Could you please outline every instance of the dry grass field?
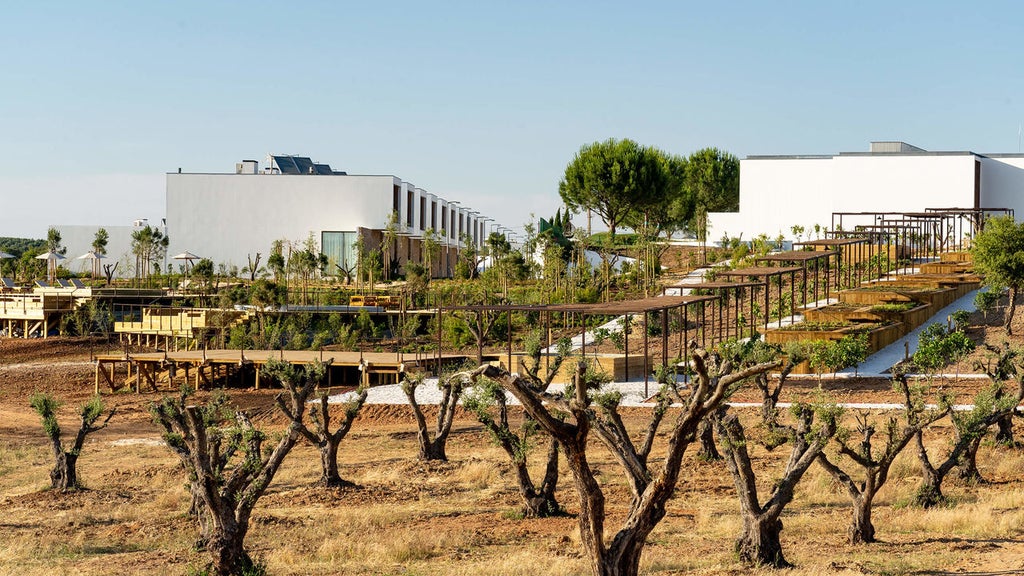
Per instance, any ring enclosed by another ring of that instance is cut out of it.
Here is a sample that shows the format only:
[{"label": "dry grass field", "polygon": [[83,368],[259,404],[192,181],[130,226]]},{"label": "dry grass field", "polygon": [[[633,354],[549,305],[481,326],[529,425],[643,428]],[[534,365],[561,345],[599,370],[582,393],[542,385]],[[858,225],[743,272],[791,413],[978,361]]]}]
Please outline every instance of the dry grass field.
[{"label": "dry grass field", "polygon": [[[480,425],[465,413],[458,417],[448,450],[450,463],[418,463],[412,413],[404,406],[367,406],[341,447],[341,474],[359,487],[327,491],[312,485],[320,475],[317,452],[305,443],[297,446],[256,508],[247,546],[275,574],[395,574],[510,575],[589,574],[588,563],[580,556],[574,511],[578,508],[567,469],[560,483],[559,497],[569,514],[563,518],[520,520],[514,478],[503,452],[489,442]],[[106,394],[106,402],[120,406],[109,428],[90,436],[78,465],[85,491],[63,494],[47,491],[52,456],[38,420],[28,407],[27,396],[34,390],[50,391],[66,402],[61,421],[67,431],[75,427],[74,408],[91,394],[93,374],[86,345],[71,341],[0,342],[0,574],[185,574],[203,567],[207,556],[191,550],[197,531],[185,513],[188,503],[184,473],[148,418],[146,407],[158,394]],[[811,468],[784,516],[783,546],[788,560],[798,566],[786,574],[1024,574],[1024,452],[985,445],[978,456],[981,472],[989,482],[977,485],[945,484],[951,506],[926,511],[905,505],[919,480],[918,462],[909,450],[902,455],[876,504],[874,521],[881,543],[853,546],[845,540],[850,513],[848,498],[818,465]],[[688,450],[678,491],[645,550],[640,570],[647,574],[758,574],[772,571],[747,569],[735,560],[731,545],[741,526],[733,484],[724,464],[700,462]],[[628,505],[627,487],[609,453],[595,440],[591,457],[609,496],[609,528],[614,528]],[[234,390],[230,395],[265,430],[281,429],[283,422],[271,409],[273,392]],[[788,456],[785,445],[771,453],[753,447],[762,488],[768,487]],[[859,394],[842,386],[859,386],[873,398],[886,393],[886,383],[830,384],[837,397],[853,399]],[[945,419],[928,432],[928,443],[939,452],[952,433]],[[627,424],[638,431],[646,423],[646,411],[627,410]]]}]

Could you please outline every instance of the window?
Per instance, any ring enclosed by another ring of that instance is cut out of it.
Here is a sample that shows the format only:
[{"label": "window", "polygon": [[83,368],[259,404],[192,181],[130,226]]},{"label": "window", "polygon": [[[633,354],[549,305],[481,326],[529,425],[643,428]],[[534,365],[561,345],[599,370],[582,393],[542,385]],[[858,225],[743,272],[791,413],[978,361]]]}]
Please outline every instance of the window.
[{"label": "window", "polygon": [[431,228],[437,231],[437,205],[436,201],[431,201]]},{"label": "window", "polygon": [[357,232],[326,232],[322,232],[321,243],[323,253],[328,259],[328,265],[323,272],[328,275],[335,276],[344,275],[338,267],[354,273],[358,257],[356,249]]},{"label": "window", "polygon": [[414,203],[414,192],[410,190],[407,193],[407,203],[406,220],[406,224],[410,229],[413,225]]},{"label": "window", "polygon": [[425,196],[420,198],[419,215],[419,230],[426,230],[426,218],[425,220],[426,212],[426,200]]}]

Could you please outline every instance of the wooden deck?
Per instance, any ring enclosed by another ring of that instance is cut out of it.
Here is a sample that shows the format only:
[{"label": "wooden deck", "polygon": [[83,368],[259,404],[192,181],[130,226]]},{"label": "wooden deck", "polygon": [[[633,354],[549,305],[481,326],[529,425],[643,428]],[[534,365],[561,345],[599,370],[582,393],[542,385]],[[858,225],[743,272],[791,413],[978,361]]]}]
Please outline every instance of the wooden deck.
[{"label": "wooden deck", "polygon": [[[130,386],[138,393],[144,384],[150,391],[173,390],[181,384],[186,383],[195,388],[211,388],[218,379],[226,382],[235,377],[241,385],[247,385],[247,371],[253,370],[255,388],[261,388],[261,368],[271,359],[298,365],[310,364],[319,361],[329,364],[325,385],[387,384],[397,383],[403,370],[436,370],[438,363],[448,365],[464,361],[468,356],[452,354],[422,354],[366,353],[341,351],[220,350],[195,350],[149,353],[116,353],[95,355],[95,392],[100,393],[101,382],[114,391]],[[123,365],[127,377],[119,382],[117,376],[118,370]]]},{"label": "wooden deck", "polygon": [[38,332],[45,339],[51,327],[58,326],[62,315],[70,312],[90,298],[92,292],[88,289],[60,288],[36,288],[32,291],[18,290],[8,290],[0,291],[0,328],[7,337],[13,337],[19,330],[22,337],[27,338]]}]

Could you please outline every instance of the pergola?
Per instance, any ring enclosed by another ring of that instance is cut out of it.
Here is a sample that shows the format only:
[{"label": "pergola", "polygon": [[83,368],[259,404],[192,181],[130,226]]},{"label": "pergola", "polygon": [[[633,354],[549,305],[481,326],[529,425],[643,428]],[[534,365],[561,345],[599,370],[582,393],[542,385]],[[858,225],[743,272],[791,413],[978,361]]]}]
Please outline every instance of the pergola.
[{"label": "pergola", "polygon": [[[668,316],[670,311],[680,309],[683,316],[683,334],[680,339],[679,352],[685,364],[689,358],[685,343],[688,338],[689,307],[699,304],[702,317],[706,317],[705,302],[716,300],[716,296],[685,295],[681,296],[664,296],[652,298],[595,303],[553,304],[545,305],[470,305],[438,307],[437,361],[439,372],[441,365],[442,332],[440,320],[444,311],[493,312],[534,312],[543,316],[545,325],[545,347],[551,347],[551,313],[579,315],[582,320],[581,355],[586,356],[586,316],[620,316],[634,314],[643,314],[644,322],[643,331],[643,355],[645,392],[647,396],[650,368],[648,361],[649,337],[647,327],[647,315],[653,312],[661,312],[662,365],[667,367],[669,346]],[[511,321],[507,336],[507,355],[509,370],[513,365]],[[628,333],[624,339],[625,370],[628,376],[629,354],[629,341]]]},{"label": "pergola", "polygon": [[808,263],[814,263],[815,282],[813,296],[814,302],[818,302],[818,276],[820,267],[817,263],[821,260],[825,260],[825,280],[824,293],[826,300],[829,296],[829,282],[831,270],[831,259],[835,256],[837,270],[839,270],[839,252],[830,250],[824,251],[795,250],[791,251],[770,254],[756,258],[754,263],[771,263],[797,265],[801,267],[803,272],[803,287],[802,291],[803,307],[807,307],[807,289]]},{"label": "pergola", "polygon": [[[869,239],[861,237],[851,238],[834,237],[793,243],[794,248],[799,247],[809,247],[813,249],[833,250],[838,253],[837,262],[836,288],[839,289],[842,272],[842,264],[845,263],[847,268],[847,284],[851,284],[854,278],[855,264],[864,260],[864,246],[868,247],[868,260],[870,260],[873,251]],[[859,271],[856,276],[856,281],[861,282]],[[855,252],[847,247],[855,247]]]},{"label": "pergola", "polygon": [[[755,289],[767,285],[763,282],[741,281],[713,281],[696,284],[680,284],[673,287],[679,289],[689,289],[704,292],[712,292],[713,296],[711,316],[714,321],[717,308],[717,342],[722,342],[731,334],[731,330],[726,327],[724,312],[728,306],[728,297],[730,292],[734,292],[733,326],[737,337],[741,337],[740,314],[740,303],[743,299],[745,293],[749,290],[750,313],[749,330],[749,335],[753,335],[754,330],[753,319],[754,313],[753,306],[755,299]],[[701,345],[707,347],[708,332],[705,328],[701,335]],[[702,318],[702,326],[706,325],[706,318]],[[688,322],[684,317],[684,326]],[[715,342],[713,333],[711,342]],[[702,309],[702,314],[707,312]]]},{"label": "pergola", "polygon": [[[781,278],[789,273],[791,281],[791,302],[795,302],[795,273],[802,271],[805,275],[804,279],[806,283],[806,272],[804,268],[799,266],[791,266],[789,267],[753,267],[731,270],[724,270],[717,272],[718,276],[737,278],[756,278],[762,280],[765,285],[765,306],[763,310],[766,330],[769,324],[770,290],[770,280],[776,277],[780,279],[778,285],[778,295],[780,303],[782,298],[782,285]],[[791,310],[791,319],[795,318],[795,305]],[[780,307],[780,315],[779,322],[781,327],[782,316]]]}]

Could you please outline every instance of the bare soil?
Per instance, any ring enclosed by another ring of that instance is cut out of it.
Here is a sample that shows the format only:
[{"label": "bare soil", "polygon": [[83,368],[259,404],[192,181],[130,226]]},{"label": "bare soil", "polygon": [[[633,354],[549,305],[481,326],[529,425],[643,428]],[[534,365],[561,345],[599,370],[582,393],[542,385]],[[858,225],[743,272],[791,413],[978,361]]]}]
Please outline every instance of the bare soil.
[{"label": "bare soil", "polygon": [[[416,460],[415,425],[408,406],[366,406],[341,448],[342,475],[358,486],[328,491],[313,485],[319,475],[318,457],[311,447],[301,444],[289,457],[267,495],[259,502],[247,544],[273,574],[589,574],[586,561],[580,556],[575,515],[577,505],[568,471],[563,468],[559,497],[568,515],[539,520],[517,518],[518,500],[512,467],[471,416],[460,411],[448,449],[450,463],[424,463]],[[51,456],[38,419],[27,404],[34,391],[47,391],[65,402],[61,423],[67,435],[76,429],[75,408],[92,395],[94,369],[89,356],[95,345],[84,339],[12,340],[0,340],[0,562],[0,574],[116,574],[185,573],[203,567],[207,558],[191,548],[197,532],[186,512],[185,477],[175,457],[162,444],[146,409],[161,394],[104,394],[104,401],[118,410],[109,427],[89,437],[78,468],[87,490],[65,494],[46,490]],[[916,461],[909,451],[902,456],[876,503],[875,523],[881,543],[853,547],[844,538],[850,510],[847,497],[817,466],[811,469],[784,517],[783,545],[788,559],[799,567],[789,574],[1024,574],[1024,459],[1019,450],[984,445],[978,459],[986,484],[968,485],[949,483],[945,490],[955,504],[927,512],[905,505],[920,479]],[[651,536],[642,564],[643,574],[731,574],[770,573],[738,565],[730,549],[740,526],[733,483],[723,463],[697,461],[691,450],[668,514]],[[608,528],[612,533],[628,507],[628,492],[611,456],[596,442],[591,457],[606,491],[609,514]],[[832,381],[825,377],[820,386],[836,400],[856,402],[898,402],[886,380],[854,379]],[[233,403],[254,414],[258,425],[272,432],[284,423],[273,408],[274,390],[229,390]],[[767,453],[751,443],[764,494],[788,457],[785,446]],[[789,383],[783,400],[818,396],[819,382],[814,377]],[[929,447],[936,455],[946,448],[952,431],[945,420],[928,432]],[[966,400],[985,384],[976,380],[935,382]],[[646,423],[647,409],[626,409],[626,425],[639,432]],[[1001,344],[1000,329],[979,324],[973,333],[982,340]],[[745,388],[735,399],[756,402],[756,395]]]}]

